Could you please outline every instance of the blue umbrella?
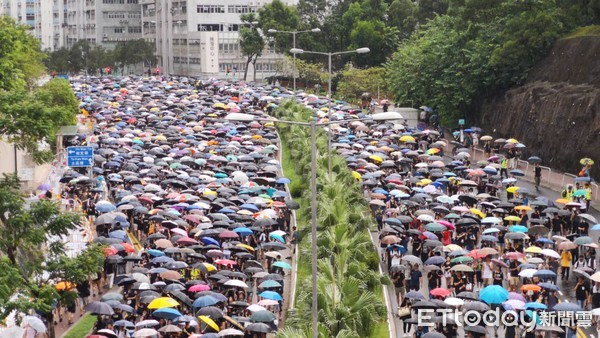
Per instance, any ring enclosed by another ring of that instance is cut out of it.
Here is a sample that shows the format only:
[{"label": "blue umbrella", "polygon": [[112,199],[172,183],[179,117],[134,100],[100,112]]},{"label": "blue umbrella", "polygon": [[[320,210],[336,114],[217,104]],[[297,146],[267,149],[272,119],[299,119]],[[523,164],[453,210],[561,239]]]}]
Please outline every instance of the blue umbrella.
[{"label": "blue umbrella", "polygon": [[535,272],[533,276],[535,277],[544,278],[552,278],[556,277],[556,273],[550,270],[537,270],[539,271]]},{"label": "blue umbrella", "polygon": [[479,298],[482,301],[488,304],[500,304],[508,299],[508,291],[502,287],[498,285],[491,285],[484,288],[480,291]]},{"label": "blue umbrella", "polygon": [[172,308],[162,308],[156,310],[152,313],[154,317],[167,319],[169,320],[173,320],[183,315],[176,309]]},{"label": "blue umbrella", "polygon": [[250,229],[245,227],[238,227],[240,228],[236,228],[233,230],[236,234],[237,233],[242,236],[246,236],[254,234],[252,233],[254,232]]},{"label": "blue umbrella", "polygon": [[270,291],[264,291],[258,295],[260,296],[260,297],[273,300],[282,301],[283,299],[281,295],[276,292]]},{"label": "blue umbrella", "polygon": [[574,303],[571,303],[563,302],[554,306],[553,310],[556,311],[562,311],[573,312],[582,311],[582,308],[578,305]]},{"label": "blue umbrella", "polygon": [[192,305],[194,308],[198,308],[210,306],[214,305],[218,303],[217,299],[211,296],[201,296],[194,301]]},{"label": "blue umbrella", "polygon": [[218,211],[220,213],[227,214],[231,214],[236,212],[232,209],[228,208],[223,208]]},{"label": "blue umbrella", "polygon": [[[536,241],[536,242],[544,244],[552,244],[555,243],[551,240],[546,238],[538,238]],[[600,228],[598,229],[599,231],[600,229]]]},{"label": "blue umbrella", "polygon": [[439,256],[433,256],[429,258],[423,263],[426,265],[433,265],[444,264],[446,261],[443,257]]},{"label": "blue umbrella", "polygon": [[240,207],[240,209],[243,209],[248,210],[254,212],[258,212],[259,210],[259,209],[256,205],[252,204],[245,203],[247,204],[242,204]]},{"label": "blue umbrella", "polygon": [[545,289],[553,291],[558,291],[559,289],[559,287],[557,285],[549,283],[540,283],[537,285]]},{"label": "blue umbrella", "polygon": [[519,232],[524,233],[528,232],[528,228],[526,226],[520,225],[509,226],[509,231],[514,232]]},{"label": "blue umbrella", "polygon": [[280,235],[274,233],[270,233],[269,236],[270,238],[275,239],[281,242],[281,243],[285,243],[285,242],[284,238]]},{"label": "blue umbrella", "polygon": [[526,309],[540,309],[544,310],[547,309],[547,306],[544,304],[537,302],[528,302],[530,303],[526,303],[525,306]]},{"label": "blue umbrella", "polygon": [[405,254],[407,251],[407,249],[403,246],[396,244],[394,244],[387,247],[387,250],[390,251],[394,249],[398,249],[401,254]]},{"label": "blue umbrella", "polygon": [[285,177],[280,177],[282,178],[278,178],[276,181],[277,184],[287,184],[291,183],[291,180],[290,179]]},{"label": "blue umbrella", "polygon": [[95,208],[96,208],[97,211],[101,213],[107,213],[116,210],[116,206],[110,203],[106,202],[104,203],[98,203]]},{"label": "blue umbrella", "polygon": [[152,263],[161,264],[170,263],[174,261],[173,258],[166,256],[158,256],[160,257],[153,258],[151,261]]},{"label": "blue umbrella", "polygon": [[202,237],[201,240],[203,243],[208,244],[213,244],[219,246],[220,246],[220,243],[216,240],[210,237]]},{"label": "blue umbrella", "polygon": [[151,256],[157,257],[162,256],[166,255],[165,254],[165,253],[159,250],[154,249],[150,249],[146,252]]},{"label": "blue umbrella", "polygon": [[524,172],[522,170],[514,169],[509,172],[509,173],[515,176],[525,176]]},{"label": "blue umbrella", "polygon": [[127,233],[125,231],[121,230],[116,230],[111,232],[110,231],[109,236],[110,238],[114,238],[119,239],[125,241],[128,237]]},{"label": "blue umbrella", "polygon": [[257,287],[262,288],[270,288],[281,287],[282,285],[278,282],[274,280],[265,280]]},{"label": "blue umbrella", "polygon": [[409,291],[405,296],[406,298],[411,299],[425,299],[425,297],[419,292],[413,291]]},{"label": "blue umbrella", "polygon": [[599,231],[600,229],[600,224],[598,224],[594,225],[591,229],[593,231]]},{"label": "blue umbrella", "polygon": [[288,269],[288,270],[292,268],[291,265],[285,262],[280,261],[276,261],[278,262],[273,263],[272,266],[279,267],[283,269]]}]

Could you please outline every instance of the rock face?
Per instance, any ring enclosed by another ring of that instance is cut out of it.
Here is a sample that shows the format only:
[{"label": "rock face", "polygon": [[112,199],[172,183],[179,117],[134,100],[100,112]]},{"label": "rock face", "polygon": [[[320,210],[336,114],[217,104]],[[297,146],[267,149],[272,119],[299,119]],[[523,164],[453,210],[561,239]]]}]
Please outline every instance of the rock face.
[{"label": "rock face", "polygon": [[523,153],[527,156],[535,154],[544,160],[543,164],[570,173],[577,174],[580,169],[579,158],[589,157],[599,163],[592,168],[592,175],[598,179],[600,175],[600,36],[585,36],[557,41],[550,54],[534,68],[525,84],[487,100],[481,106],[479,117],[481,126],[488,132],[495,130],[494,137],[515,137],[529,148]]}]

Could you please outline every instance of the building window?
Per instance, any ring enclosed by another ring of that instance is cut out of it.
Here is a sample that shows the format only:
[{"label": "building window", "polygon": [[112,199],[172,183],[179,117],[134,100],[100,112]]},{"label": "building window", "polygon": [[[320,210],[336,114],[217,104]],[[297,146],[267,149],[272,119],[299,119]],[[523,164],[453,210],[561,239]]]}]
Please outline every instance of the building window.
[{"label": "building window", "polygon": [[141,33],[141,27],[128,27],[128,33],[132,34]]},{"label": "building window", "polygon": [[125,0],[103,0],[103,4],[125,4]]},{"label": "building window", "polygon": [[131,19],[137,19],[141,18],[141,13],[137,12],[129,12],[128,14],[128,18]]},{"label": "building window", "polygon": [[114,29],[114,33],[115,33],[119,34],[124,33],[124,28],[122,27],[115,27]]},{"label": "building window", "polygon": [[239,44],[235,43],[220,43],[219,46],[219,52],[225,54],[233,54],[238,52],[239,50]]},{"label": "building window", "polygon": [[228,31],[231,32],[235,32],[239,31],[239,25],[237,24],[229,24],[228,27]]},{"label": "building window", "polygon": [[223,31],[223,25],[221,24],[199,24],[198,27],[198,31]]},{"label": "building window", "polygon": [[127,0],[127,3],[130,4],[138,4],[138,0]]},{"label": "building window", "polygon": [[249,13],[253,13],[257,11],[257,9],[255,6],[237,5],[232,5],[228,6],[228,13],[242,14]]},{"label": "building window", "polygon": [[223,5],[198,5],[197,8],[197,13],[225,13],[225,6]]}]

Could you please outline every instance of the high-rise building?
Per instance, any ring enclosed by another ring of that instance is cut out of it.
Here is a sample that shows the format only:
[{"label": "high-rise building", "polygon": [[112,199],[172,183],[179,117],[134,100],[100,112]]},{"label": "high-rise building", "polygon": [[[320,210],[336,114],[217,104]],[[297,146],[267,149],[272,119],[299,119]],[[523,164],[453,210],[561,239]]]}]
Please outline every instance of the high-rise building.
[{"label": "high-rise building", "polygon": [[[143,39],[155,43],[159,59],[160,71],[164,74],[189,75],[198,75],[206,77],[239,78],[243,77],[247,59],[240,53],[239,38],[239,29],[243,24],[240,18],[241,14],[258,12],[261,7],[270,2],[269,0],[140,0],[142,7],[142,22]],[[256,75],[258,79],[273,75],[276,71],[277,63],[283,56],[276,53],[272,47],[267,46],[256,64]],[[254,71],[250,63],[247,78],[252,80]],[[296,4],[297,0],[285,0],[284,2],[290,5]]]},{"label": "high-rise building", "polygon": [[54,50],[64,46],[64,37],[65,33],[64,26],[67,0],[0,0],[0,15],[6,15],[11,17],[19,23],[25,24],[31,26],[31,33],[41,41],[43,49],[47,49]]},{"label": "high-rise building", "polygon": [[90,42],[98,44],[110,49],[114,48],[118,43],[141,38],[141,6],[137,0],[67,0],[67,11],[66,24],[67,28],[66,41],[66,46],[69,47],[79,40],[87,40]]}]

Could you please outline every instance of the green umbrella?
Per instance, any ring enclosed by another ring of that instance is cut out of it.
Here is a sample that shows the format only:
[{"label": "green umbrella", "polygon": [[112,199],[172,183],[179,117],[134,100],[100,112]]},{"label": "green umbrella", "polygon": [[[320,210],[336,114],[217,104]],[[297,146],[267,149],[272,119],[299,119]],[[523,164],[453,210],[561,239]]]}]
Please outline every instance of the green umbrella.
[{"label": "green umbrella", "polygon": [[582,197],[586,195],[586,191],[582,189],[579,189],[574,192],[573,191],[573,196],[578,197]]},{"label": "green umbrella", "polygon": [[227,174],[223,173],[217,173],[213,176],[216,178],[227,178],[228,176]]},{"label": "green umbrella", "polygon": [[447,228],[443,225],[438,223],[433,222],[426,225],[426,230],[430,231],[431,232],[438,232],[443,231]]},{"label": "green umbrella", "polygon": [[467,263],[473,261],[473,258],[468,256],[459,256],[461,257],[457,257],[451,260],[451,263]]},{"label": "green umbrella", "polygon": [[257,287],[262,288],[272,288],[281,287],[282,285],[278,282],[274,280],[265,280]]},{"label": "green umbrella", "polygon": [[274,263],[273,262],[272,266],[281,267],[279,268],[286,269],[292,269],[291,265],[287,263],[280,261],[278,261]]}]

